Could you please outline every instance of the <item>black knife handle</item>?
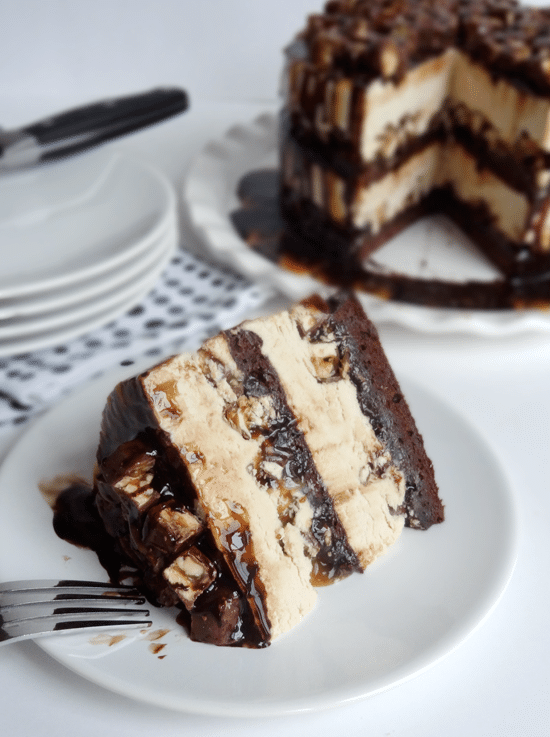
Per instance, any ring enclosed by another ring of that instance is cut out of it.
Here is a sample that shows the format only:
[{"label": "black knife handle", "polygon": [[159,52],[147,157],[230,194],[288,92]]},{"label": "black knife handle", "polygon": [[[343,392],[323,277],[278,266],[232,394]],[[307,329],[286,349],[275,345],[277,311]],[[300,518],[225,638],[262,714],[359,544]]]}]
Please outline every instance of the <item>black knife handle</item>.
[{"label": "black knife handle", "polygon": [[[35,137],[41,144],[50,145],[60,144],[57,155],[93,145],[111,138],[128,133],[185,111],[189,107],[188,93],[178,88],[161,88],[143,93],[98,102],[64,112],[26,126],[23,131]],[[55,155],[53,149],[50,154]]]}]

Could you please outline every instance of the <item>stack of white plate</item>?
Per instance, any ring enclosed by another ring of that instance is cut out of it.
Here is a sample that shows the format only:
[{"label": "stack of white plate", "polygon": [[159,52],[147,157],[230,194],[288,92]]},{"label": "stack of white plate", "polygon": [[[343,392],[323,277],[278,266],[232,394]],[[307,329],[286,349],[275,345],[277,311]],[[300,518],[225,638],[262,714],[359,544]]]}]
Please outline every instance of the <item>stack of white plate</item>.
[{"label": "stack of white plate", "polygon": [[101,149],[66,161],[0,176],[0,356],[13,355],[59,344],[109,322],[135,305],[153,286],[177,248],[178,226],[175,194],[169,182],[156,170],[130,157]]}]

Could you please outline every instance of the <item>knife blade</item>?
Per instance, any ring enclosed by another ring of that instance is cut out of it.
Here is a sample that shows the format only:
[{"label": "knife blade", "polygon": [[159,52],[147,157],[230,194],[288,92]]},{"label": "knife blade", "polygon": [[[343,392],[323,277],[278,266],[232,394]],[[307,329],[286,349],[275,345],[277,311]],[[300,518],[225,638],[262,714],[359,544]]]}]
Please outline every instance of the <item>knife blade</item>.
[{"label": "knife blade", "polygon": [[141,93],[99,101],[59,113],[15,130],[0,130],[0,170],[14,170],[72,155],[101,144],[114,138],[128,134],[183,112],[189,108],[189,99],[186,92],[178,88],[160,88]]}]

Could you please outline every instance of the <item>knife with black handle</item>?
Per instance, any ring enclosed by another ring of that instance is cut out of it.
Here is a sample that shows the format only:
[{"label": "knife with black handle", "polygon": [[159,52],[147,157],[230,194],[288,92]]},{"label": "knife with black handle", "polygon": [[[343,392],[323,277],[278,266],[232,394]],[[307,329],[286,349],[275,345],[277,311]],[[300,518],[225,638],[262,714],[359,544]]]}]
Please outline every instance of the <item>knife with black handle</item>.
[{"label": "knife with black handle", "polygon": [[117,137],[125,135],[183,112],[189,107],[189,100],[186,92],[178,88],[160,88],[138,94],[105,100],[59,113],[16,130],[4,131],[0,129],[0,170],[18,169],[46,161],[65,157],[85,150]]}]

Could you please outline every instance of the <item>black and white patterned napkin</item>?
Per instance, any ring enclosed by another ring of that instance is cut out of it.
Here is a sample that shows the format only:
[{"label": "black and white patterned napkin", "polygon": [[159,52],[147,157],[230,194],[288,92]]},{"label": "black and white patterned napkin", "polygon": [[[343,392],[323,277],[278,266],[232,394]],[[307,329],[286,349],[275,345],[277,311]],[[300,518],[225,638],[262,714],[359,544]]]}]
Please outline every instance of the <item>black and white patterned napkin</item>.
[{"label": "black and white patterned napkin", "polygon": [[182,250],[173,258],[156,285],[141,303],[119,318],[102,327],[71,341],[53,347],[0,360],[0,433],[43,411],[78,385],[101,374],[117,365],[126,365],[150,357],[151,364],[169,354],[195,348],[207,337],[234,325],[250,311],[264,303],[272,295],[265,288],[254,284],[226,269],[213,266]]}]

